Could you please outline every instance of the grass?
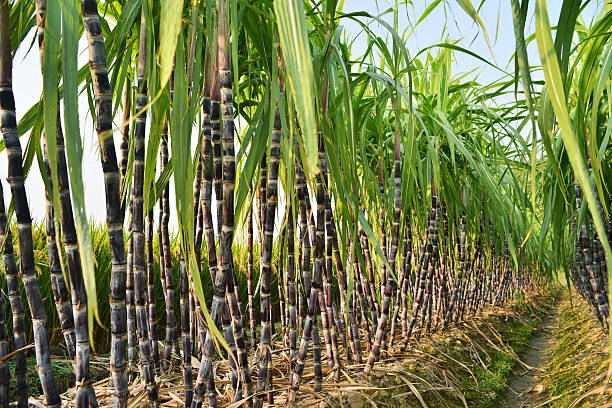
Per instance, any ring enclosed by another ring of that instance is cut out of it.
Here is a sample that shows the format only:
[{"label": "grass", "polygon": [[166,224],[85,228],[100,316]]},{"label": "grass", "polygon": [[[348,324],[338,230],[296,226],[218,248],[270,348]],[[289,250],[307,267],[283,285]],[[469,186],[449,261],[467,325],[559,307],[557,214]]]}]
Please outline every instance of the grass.
[{"label": "grass", "polygon": [[574,293],[571,302],[567,294],[560,307],[560,322],[559,327],[553,334],[554,345],[549,360],[544,369],[541,381],[547,392],[542,398],[551,400],[547,407],[590,407],[594,408],[604,406],[609,399],[609,395],[600,396],[604,382],[607,368],[607,336],[595,318],[590,308],[582,299]]},{"label": "grass", "polygon": [[[75,380],[74,370],[72,364],[68,359],[52,359],[52,367],[60,392],[64,392],[68,389],[74,386]],[[29,395],[35,397],[42,394],[42,390],[39,377],[36,368],[36,363],[34,357],[27,359],[27,378],[29,389]],[[91,377],[93,382],[103,379],[108,377],[109,373],[103,364],[97,364],[94,361],[90,366]],[[10,380],[9,391],[10,395],[16,395],[17,389],[16,379],[13,375]],[[9,364],[11,372],[14,372],[14,360],[10,359]]]},{"label": "grass", "polygon": [[[525,349],[530,337],[534,334],[544,312],[534,300],[528,300],[523,297],[519,297],[511,309],[514,315],[509,318],[502,316],[493,316],[487,319],[492,326],[498,331],[508,347],[512,352],[505,350],[499,350],[488,344],[481,345],[490,359],[489,363],[475,369],[474,373],[478,381],[477,387],[470,375],[462,375],[460,383],[469,406],[476,408],[494,408],[499,406],[499,398],[505,389],[513,369],[518,364],[515,355],[520,355]],[[459,353],[456,358],[462,358]]]},{"label": "grass", "polygon": [[[552,304],[555,293],[541,291],[528,297],[516,298],[510,307],[485,311],[484,317],[471,319],[445,333],[424,337],[412,344],[411,349],[398,362],[384,368],[380,374],[372,376],[371,382],[378,389],[370,395],[378,407],[422,407],[418,394],[428,406],[444,408],[464,407],[477,408],[499,408],[499,399],[504,390],[517,361],[515,356],[523,352],[530,338],[540,324],[546,309]],[[359,400],[355,395],[349,396],[342,401],[345,406],[369,406],[363,398]],[[402,376],[412,382],[417,392],[406,384]],[[400,371],[402,375],[389,375],[394,371]]]},{"label": "grass", "polygon": [[[95,326],[93,336],[95,353],[102,356],[110,351],[110,331],[109,289],[111,266],[111,258],[105,226],[92,224],[90,231],[96,263],[95,267],[98,307],[101,323]],[[44,224],[38,223],[33,226],[33,237],[36,273],[48,319],[50,342],[57,355],[65,357],[64,341],[55,307],[48,268],[46,238]],[[154,267],[157,315],[157,331],[159,338],[163,338],[165,331],[165,308],[161,285],[158,252],[157,234],[155,234],[154,251],[156,255]],[[247,281],[246,277],[247,249],[245,245],[235,245],[233,249],[236,274],[240,288],[241,299],[247,299]],[[175,287],[175,311],[179,312],[180,298],[178,294],[179,280],[179,259],[178,236],[171,236],[172,267],[173,279]],[[202,255],[203,261],[201,276],[206,299],[212,299],[213,290],[204,249]],[[273,252],[273,258],[272,295],[278,298],[277,270],[279,253],[277,244]],[[254,243],[253,291],[257,290],[259,271],[258,251],[256,243]],[[28,343],[33,343],[29,309],[24,295],[23,297],[26,319],[26,334]],[[12,315],[6,298],[6,321],[10,333],[12,326]],[[6,280],[4,274],[0,274],[0,287],[6,292]],[[254,305],[257,320],[259,313],[259,297],[255,296]],[[17,231],[13,232],[15,252],[18,259]],[[29,351],[32,356],[34,351]]]}]

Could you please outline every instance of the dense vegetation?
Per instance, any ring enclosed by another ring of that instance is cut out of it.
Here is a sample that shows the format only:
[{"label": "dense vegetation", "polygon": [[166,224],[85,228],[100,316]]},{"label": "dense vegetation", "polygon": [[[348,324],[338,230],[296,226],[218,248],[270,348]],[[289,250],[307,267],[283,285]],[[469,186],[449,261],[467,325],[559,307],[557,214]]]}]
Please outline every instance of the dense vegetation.
[{"label": "dense vegetation", "polygon": [[[31,335],[35,346],[36,364],[47,407],[61,406],[57,382],[51,366],[50,344],[58,338],[52,319],[58,319],[67,356],[74,361],[75,387],[70,396],[79,408],[99,404],[90,373],[91,345],[108,352],[114,407],[127,407],[131,385],[143,384],[150,406],[159,407],[159,375],[175,370],[182,371],[181,401],[194,408],[228,402],[216,391],[215,359],[227,360],[232,402],[257,406],[281,401],[275,380],[284,369],[283,398],[292,403],[299,397],[300,383],[311,380],[318,392],[325,378],[341,383],[344,366],[358,363],[367,376],[382,356],[427,333],[440,332],[490,306],[501,306],[565,273],[593,310],[603,327],[608,327],[611,220],[609,180],[610,90],[612,9],[606,5],[588,27],[579,17],[587,1],[564,0],[553,41],[545,0],[535,0],[535,36],[525,35],[529,0],[511,0],[516,41],[516,74],[485,85],[451,73],[453,55],[464,52],[486,65],[489,61],[449,41],[421,50],[407,50],[398,22],[399,4],[378,16],[342,12],[342,2],[287,0],[124,1],[66,0],[56,2],[16,0],[0,4],[0,129],[7,158],[11,206],[0,196],[0,237],[9,304],[0,301],[0,408],[16,398],[19,408],[27,406],[26,347]],[[85,109],[95,119],[106,200],[106,228],[91,228],[86,216],[79,113]],[[35,29],[44,87],[41,100],[17,121],[12,75],[13,55]],[[33,228],[23,180],[35,162],[45,178],[47,214],[44,232]],[[352,19],[363,28],[368,46],[364,55],[353,55],[340,22]],[[10,396],[8,353],[12,348],[18,393]],[[80,38],[86,39],[89,66],[78,67],[77,52]],[[476,23],[483,25],[470,0],[458,2]],[[529,62],[526,46],[536,40],[541,61]],[[545,79],[543,87],[531,80],[531,72],[541,63]],[[389,38],[386,42],[371,30],[370,22],[380,23]],[[285,365],[276,368],[279,340],[284,347]],[[170,237],[169,218],[178,220],[178,238]],[[78,106],[79,93],[88,94],[88,106]],[[177,207],[170,209],[170,178]],[[113,133],[122,135],[118,154]],[[312,367],[313,375],[303,376],[305,366]],[[23,152],[20,136],[29,135]]]}]

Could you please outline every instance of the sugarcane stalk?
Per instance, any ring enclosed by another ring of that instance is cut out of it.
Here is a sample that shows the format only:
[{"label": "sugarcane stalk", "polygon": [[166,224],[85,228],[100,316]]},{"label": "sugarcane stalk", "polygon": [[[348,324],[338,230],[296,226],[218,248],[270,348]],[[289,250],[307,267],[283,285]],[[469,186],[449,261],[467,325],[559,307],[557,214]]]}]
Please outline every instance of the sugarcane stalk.
[{"label": "sugarcane stalk", "polygon": [[34,268],[34,258],[31,220],[29,207],[24,185],[24,173],[22,165],[22,152],[17,129],[14,95],[12,89],[12,69],[9,10],[10,4],[5,2],[0,5],[0,121],[2,125],[0,132],[4,140],[8,158],[8,178],[18,227],[21,276],[29,303],[34,335],[37,368],[47,405],[51,407],[60,407],[60,398],[55,378],[51,369],[48,330],[46,315]]},{"label": "sugarcane stalk", "polygon": [[131,198],[133,205],[132,227],[134,282],[134,300],[136,316],[136,323],[139,346],[140,368],[143,375],[147,393],[151,406],[158,407],[159,403],[152,359],[152,348],[147,313],[147,292],[145,264],[144,210],[143,194],[144,184],[145,135],[147,95],[147,81],[145,77],[146,49],[146,27],[143,14],[142,13],[139,48],[138,71],[138,88],[136,102],[136,110],[138,114],[135,120],[134,139],[134,166]]},{"label": "sugarcane stalk", "polygon": [[154,260],[153,245],[154,233],[153,210],[151,209],[147,215],[146,232],[147,237],[146,246],[146,266],[147,288],[148,321],[149,329],[149,337],[152,347],[152,355],[154,368],[158,369],[160,366],[159,351],[157,339],[157,325],[156,312],[155,291]]},{"label": "sugarcane stalk", "polygon": [[[5,319],[6,313],[6,308],[4,298],[0,299],[0,408],[9,408],[9,393],[10,373],[9,362],[7,357],[9,353],[9,335]],[[4,292],[1,288],[0,292]]]},{"label": "sugarcane stalk", "polygon": [[253,284],[253,211],[251,206],[248,214],[247,223],[247,285],[248,301],[249,321],[249,325],[251,336],[250,342],[251,348],[255,349],[256,345],[255,313],[254,309]]},{"label": "sugarcane stalk", "polygon": [[[175,292],[172,271],[172,258],[170,245],[169,228],[170,209],[169,196],[169,187],[167,184],[162,193],[161,200],[161,215],[160,230],[161,234],[160,247],[160,258],[163,259],[162,269],[163,273],[162,277],[165,289],[166,327],[164,350],[164,370],[166,370],[168,365],[171,361],[172,347],[174,346],[178,354],[178,338],[176,317],[174,306]],[[168,163],[168,123],[166,117],[162,125],[160,155],[161,155],[161,170],[163,171]]]},{"label": "sugarcane stalk", "polygon": [[2,256],[7,282],[7,291],[12,313],[13,335],[13,346],[16,351],[14,372],[17,382],[17,404],[18,408],[27,408],[29,391],[27,379],[26,356],[26,351],[27,341],[25,335],[25,314],[20,289],[18,270],[14,255],[12,234],[7,222],[3,193],[1,183],[0,186],[0,244],[2,247]]},{"label": "sugarcane stalk", "polygon": [[104,175],[104,179],[107,211],[106,218],[112,262],[110,293],[111,317],[111,375],[115,393],[114,407],[123,408],[127,406],[128,393],[125,361],[126,315],[125,303],[126,289],[126,262],[123,232],[123,214],[121,210],[120,191],[120,176],[112,133],[112,92],[107,71],[103,37],[97,9],[97,4],[95,0],[81,0],[81,12],[89,50],[89,66],[94,89],[96,110],[96,128],[100,149],[100,158]]},{"label": "sugarcane stalk", "polygon": [[[208,73],[211,77],[210,86],[211,110],[210,108],[211,134],[210,138],[205,137],[202,144],[204,185],[202,189],[200,198],[203,202],[203,218],[206,240],[208,265],[213,283],[214,293],[210,314],[215,326],[220,323],[222,310],[225,306],[226,276],[218,271],[218,263],[213,224],[211,194],[210,184],[214,181],[211,173],[215,171],[213,158],[214,154],[212,140],[220,138],[220,106],[218,73],[213,61],[211,61],[211,68]],[[214,387],[214,377],[212,373],[212,361],[214,350],[213,334],[208,330],[204,335],[204,340],[201,363],[194,389],[194,397],[190,407],[197,408],[202,406],[204,395],[208,389],[209,402],[210,406],[216,406],[216,393]],[[205,330],[202,325],[200,332]]]},{"label": "sugarcane stalk", "polygon": [[193,395],[193,385],[191,365],[192,354],[191,350],[190,327],[190,314],[188,301],[189,295],[189,281],[187,273],[187,270],[182,252],[181,251],[180,266],[180,306],[181,328],[182,335],[183,365],[183,371],[185,394],[185,407],[192,403]]},{"label": "sugarcane stalk", "polygon": [[261,357],[259,365],[257,388],[257,393],[254,400],[254,407],[260,408],[263,402],[259,394],[266,391],[268,363],[271,358],[270,341],[271,341],[270,316],[271,311],[270,290],[270,284],[273,231],[277,200],[278,178],[278,172],[280,157],[280,146],[281,124],[280,113],[277,106],[274,118],[274,125],[272,133],[270,153],[270,171],[267,188],[267,198],[264,231],[263,230],[264,239],[262,248],[261,269],[261,336],[260,343]]},{"label": "sugarcane stalk", "polygon": [[133,202],[130,196],[129,208],[128,229],[129,237],[127,253],[127,266],[126,289],[125,299],[126,303],[127,325],[127,338],[128,348],[127,352],[128,368],[128,378],[130,382],[136,378],[138,361],[137,352],[137,341],[136,319],[134,291],[134,270],[133,265],[134,255],[134,247],[132,231],[133,229]]},{"label": "sugarcane stalk", "polygon": [[[74,326],[74,320],[68,290],[61,266],[61,260],[58,252],[55,229],[53,204],[50,197],[49,192],[45,191],[46,205],[46,227],[47,247],[48,261],[52,290],[59,319],[66,346],[68,357],[74,358],[76,354],[76,336]],[[48,178],[51,180],[46,148],[44,150],[44,160]]]},{"label": "sugarcane stalk", "polygon": [[287,264],[286,268],[287,290],[288,315],[289,319],[289,347],[290,351],[289,356],[289,368],[291,371],[297,352],[297,325],[296,302],[295,277],[295,259],[294,250],[295,246],[294,219],[291,204],[287,209]]},{"label": "sugarcane stalk", "polygon": [[125,208],[127,201],[123,195],[126,194],[127,186],[126,174],[128,161],[129,151],[130,128],[129,124],[131,115],[131,98],[132,94],[131,87],[131,78],[129,74],[126,74],[125,83],[123,93],[123,106],[122,121],[120,150],[121,156],[119,164],[119,168],[121,177],[120,182],[120,187],[119,187],[122,198],[122,215],[125,215]]},{"label": "sugarcane stalk", "polygon": [[395,182],[394,193],[394,208],[393,227],[389,261],[390,269],[387,273],[387,280],[385,286],[381,317],[377,329],[373,345],[364,369],[364,374],[368,374],[371,370],[375,361],[378,359],[378,355],[384,333],[386,330],[387,321],[390,307],[391,299],[395,285],[395,281],[393,274],[397,275],[396,264],[396,257],[398,248],[399,232],[399,222],[401,210],[401,167],[398,147],[396,144],[396,151],[394,167],[394,178]]}]

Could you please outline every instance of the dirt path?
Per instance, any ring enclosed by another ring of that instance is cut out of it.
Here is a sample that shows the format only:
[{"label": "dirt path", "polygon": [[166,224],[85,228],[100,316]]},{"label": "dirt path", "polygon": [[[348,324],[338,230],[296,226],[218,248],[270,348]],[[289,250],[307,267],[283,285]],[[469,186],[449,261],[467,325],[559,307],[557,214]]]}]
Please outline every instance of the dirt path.
[{"label": "dirt path", "polygon": [[525,368],[521,364],[517,364],[514,368],[508,383],[508,385],[500,400],[500,408],[527,408],[535,406],[534,399],[542,392],[538,388],[537,376],[547,360],[547,355],[549,350],[552,345],[552,331],[559,326],[559,309],[560,299],[557,299],[550,309],[550,311],[543,319],[541,324],[537,330],[529,340],[525,350],[520,357],[521,361],[534,369],[529,370]]}]

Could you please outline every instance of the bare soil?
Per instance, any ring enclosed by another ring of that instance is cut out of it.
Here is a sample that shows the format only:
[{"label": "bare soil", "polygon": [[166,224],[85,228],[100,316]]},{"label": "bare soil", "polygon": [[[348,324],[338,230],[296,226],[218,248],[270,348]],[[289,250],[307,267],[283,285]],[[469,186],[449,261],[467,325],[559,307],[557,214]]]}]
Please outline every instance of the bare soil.
[{"label": "bare soil", "polygon": [[548,312],[543,318],[540,326],[531,337],[524,352],[519,357],[524,364],[517,363],[507,383],[507,387],[500,397],[499,401],[501,408],[534,408],[539,404],[538,398],[542,393],[546,391],[543,385],[539,381],[539,377],[543,372],[543,368],[548,360],[549,354],[554,344],[553,331],[559,327],[559,321],[560,317],[559,304],[560,302],[558,298]]}]

